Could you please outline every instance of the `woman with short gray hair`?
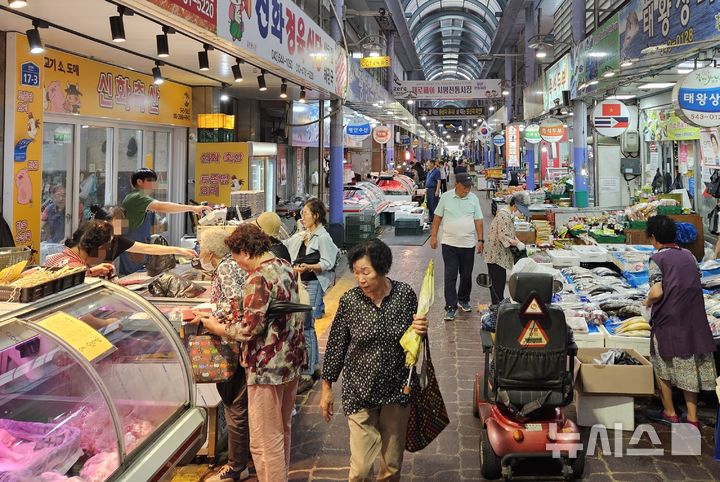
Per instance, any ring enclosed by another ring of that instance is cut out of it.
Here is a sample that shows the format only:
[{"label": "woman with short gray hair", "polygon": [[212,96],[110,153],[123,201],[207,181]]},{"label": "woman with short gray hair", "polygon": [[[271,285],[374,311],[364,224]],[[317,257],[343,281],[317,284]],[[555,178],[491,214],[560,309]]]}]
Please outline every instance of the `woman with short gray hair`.
[{"label": "woman with short gray hair", "polygon": [[[219,471],[207,478],[205,482],[219,482],[227,480],[242,480],[248,476],[249,444],[248,398],[245,371],[239,366],[232,379],[226,382],[217,384],[218,391],[223,401],[228,432],[228,461]],[[229,247],[224,243],[231,234],[222,227],[207,227],[202,230],[200,236],[200,261],[204,270],[212,273],[210,295],[210,301],[217,305],[216,314],[230,314],[230,303],[234,298],[242,309],[243,291],[247,274],[233,259]]]}]

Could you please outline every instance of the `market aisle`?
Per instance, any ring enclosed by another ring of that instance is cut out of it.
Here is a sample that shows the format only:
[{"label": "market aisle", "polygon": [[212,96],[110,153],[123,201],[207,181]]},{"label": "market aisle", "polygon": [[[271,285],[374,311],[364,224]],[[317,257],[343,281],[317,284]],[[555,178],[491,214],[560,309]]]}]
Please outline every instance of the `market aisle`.
[{"label": "market aisle", "polygon": [[[434,363],[451,419],[450,426],[425,450],[417,454],[406,453],[402,480],[429,481],[481,480],[479,469],[478,439],[480,428],[479,420],[472,417],[472,387],[475,374],[482,367],[479,328],[479,317],[477,313],[459,313],[455,322],[443,323],[442,256],[427,244],[421,247],[393,247],[394,262],[390,277],[409,282],[418,292],[427,261],[434,258],[436,262],[436,302],[430,313],[430,337]],[[339,413],[328,426],[322,419],[319,405],[320,397],[319,385],[299,400],[300,410],[293,425],[291,481],[346,480],[349,467],[348,431],[346,418]],[[702,481],[720,480],[720,463],[713,460],[714,438],[712,425],[702,429],[703,443],[701,457],[669,457],[669,449],[665,457],[588,457],[586,463],[585,480],[598,482],[687,480]],[[472,305],[489,302],[489,293],[475,285],[471,297]],[[486,218],[486,231],[491,218],[489,203],[481,194],[480,198]],[[658,428],[658,434],[665,447],[669,447],[670,434],[668,429]],[[701,418],[709,424],[714,424],[714,414],[701,410]],[[347,286],[353,286],[352,276],[346,271],[341,280]],[[324,323],[329,323],[332,319],[330,308],[337,305],[330,301]],[[474,275],[486,269],[478,257]],[[630,432],[624,432],[623,447],[629,447]],[[327,298],[337,300],[341,292],[335,289]],[[643,407],[638,404],[639,423],[648,423],[642,418]],[[636,448],[649,447],[646,435]],[[340,397],[338,383],[335,392],[338,413]],[[326,331],[320,337],[323,348],[327,337]],[[611,443],[614,438],[610,431]]]},{"label": "market aisle", "polygon": [[[482,354],[480,349],[479,318],[478,313],[458,313],[455,322],[443,323],[444,308],[442,277],[442,258],[439,250],[433,251],[428,243],[421,247],[393,247],[394,263],[389,277],[410,283],[418,293],[428,260],[434,259],[436,263],[436,301],[429,315],[431,348],[438,378],[451,419],[450,425],[430,447],[415,455],[406,453],[402,480],[479,480],[478,444],[479,423],[472,415],[472,390],[475,373],[480,369]],[[320,414],[319,401],[319,384],[301,399],[301,410],[294,420],[291,470],[292,480],[346,480],[349,467],[349,449],[347,420],[341,413],[336,415],[330,425],[325,424]],[[472,305],[489,302],[488,291],[474,286],[471,298]],[[340,411],[340,385],[336,384],[336,413]],[[347,271],[342,280],[349,287],[354,285],[351,274]],[[478,257],[474,275],[485,270],[485,266]],[[328,298],[337,299],[341,293],[331,292]],[[319,336],[324,347],[328,332]],[[327,301],[329,317],[332,301]]]}]

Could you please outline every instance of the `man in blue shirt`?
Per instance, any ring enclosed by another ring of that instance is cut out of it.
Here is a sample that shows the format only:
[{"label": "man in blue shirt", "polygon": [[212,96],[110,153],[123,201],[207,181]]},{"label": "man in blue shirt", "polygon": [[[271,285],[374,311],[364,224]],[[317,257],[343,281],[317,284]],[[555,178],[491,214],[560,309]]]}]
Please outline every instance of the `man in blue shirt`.
[{"label": "man in blue shirt", "polygon": [[[458,306],[465,312],[471,312],[470,297],[475,254],[483,254],[484,244],[483,216],[477,196],[471,192],[472,180],[467,173],[458,173],[455,177],[456,182],[454,190],[444,193],[440,199],[432,225],[430,242],[432,250],[438,247],[438,233],[442,223],[442,252],[444,268],[445,321],[454,321]],[[460,279],[459,288],[457,280],[459,273]]]},{"label": "man in blue shirt", "polygon": [[435,209],[437,205],[440,194],[440,179],[441,175],[439,170],[433,161],[428,161],[427,171],[428,170],[425,184],[426,192],[426,201],[429,212],[429,222],[433,223]]}]

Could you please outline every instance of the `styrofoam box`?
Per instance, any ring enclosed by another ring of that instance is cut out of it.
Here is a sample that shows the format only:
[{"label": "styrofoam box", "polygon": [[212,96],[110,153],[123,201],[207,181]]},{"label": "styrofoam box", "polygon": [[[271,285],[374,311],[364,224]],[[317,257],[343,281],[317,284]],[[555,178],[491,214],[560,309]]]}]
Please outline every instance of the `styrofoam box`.
[{"label": "styrofoam box", "polygon": [[579,255],[569,250],[549,250],[548,253],[552,261],[554,267],[558,268],[563,267],[580,266],[581,259]]},{"label": "styrofoam box", "polygon": [[604,326],[600,326],[599,328],[605,339],[605,347],[610,348],[624,348],[633,349],[641,355],[645,357],[650,357],[650,338],[635,337],[631,337],[619,335],[611,335]]},{"label": "styrofoam box", "polygon": [[572,245],[572,251],[578,254],[584,262],[603,263],[609,261],[609,252],[604,248],[600,246],[586,245]]},{"label": "styrofoam box", "polygon": [[627,396],[596,394],[591,394],[585,393],[580,390],[575,390],[574,401],[578,425],[585,427],[590,427],[597,424],[603,425],[609,430],[613,430],[616,423],[622,424],[622,431],[632,431],[635,429],[634,410],[634,398],[631,396]]},{"label": "styrofoam box", "polygon": [[592,333],[574,333],[573,335],[576,345],[580,348],[600,348],[605,347],[605,335],[601,332],[594,332]]}]

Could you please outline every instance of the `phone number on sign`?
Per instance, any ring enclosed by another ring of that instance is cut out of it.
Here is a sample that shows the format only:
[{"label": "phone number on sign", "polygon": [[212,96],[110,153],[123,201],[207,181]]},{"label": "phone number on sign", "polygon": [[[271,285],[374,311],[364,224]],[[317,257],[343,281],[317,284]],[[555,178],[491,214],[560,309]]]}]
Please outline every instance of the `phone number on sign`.
[{"label": "phone number on sign", "polygon": [[174,2],[180,4],[189,10],[198,15],[211,20],[216,20],[216,0],[174,0]]}]

